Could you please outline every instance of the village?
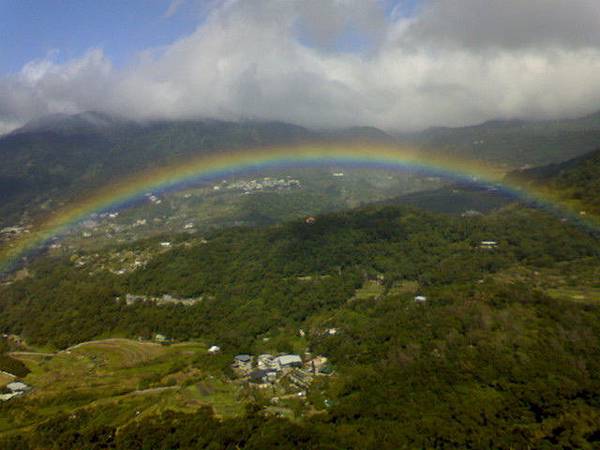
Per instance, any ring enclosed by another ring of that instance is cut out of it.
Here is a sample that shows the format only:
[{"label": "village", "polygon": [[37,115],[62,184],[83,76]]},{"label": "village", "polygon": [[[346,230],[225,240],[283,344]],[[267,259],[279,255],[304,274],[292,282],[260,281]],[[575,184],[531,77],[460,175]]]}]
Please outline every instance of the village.
[{"label": "village", "polygon": [[299,180],[288,177],[284,179],[278,179],[267,177],[258,180],[257,179],[236,181],[229,183],[225,180],[224,180],[219,184],[213,186],[213,191],[218,191],[222,189],[233,190],[242,190],[246,194],[257,191],[282,189],[289,188],[300,188],[301,184]]},{"label": "village", "polygon": [[[275,395],[295,395],[299,397],[306,397],[307,390],[317,377],[330,376],[334,373],[332,365],[326,356],[320,355],[313,355],[309,352],[305,352],[303,357],[297,354],[281,353],[275,355],[264,353],[257,356],[245,353],[234,356],[230,365],[235,382],[245,384],[249,387],[259,389]],[[163,345],[170,345],[174,343],[173,339],[162,334],[155,334],[154,341]],[[211,345],[206,352],[210,355],[219,355],[222,351],[218,345]],[[331,328],[324,331],[324,334],[331,335],[337,334],[337,328]]]},{"label": "village", "polygon": [[[248,389],[255,394],[267,399],[273,406],[287,399],[296,399],[306,402],[308,390],[319,377],[328,377],[334,374],[333,366],[326,356],[312,354],[307,352],[302,355],[293,353],[284,353],[272,354],[264,353],[257,355],[243,353],[231,356],[230,365],[231,372],[227,377],[226,383],[235,386]],[[61,358],[69,358],[72,352],[76,349],[99,345],[115,346],[118,341],[118,345],[129,346],[138,346],[154,352],[161,352],[152,346],[152,342],[165,346],[175,352],[180,348],[191,344],[179,342],[163,334],[155,334],[150,341],[140,338],[136,341],[115,340],[98,341],[79,344],[53,354],[39,353],[39,355],[57,356]],[[18,376],[6,372],[2,374],[8,382],[0,390],[0,402],[8,401],[35,392],[40,392],[40,387],[35,389]],[[223,355],[220,346],[213,345],[203,350],[210,356],[228,357]],[[38,355],[23,345],[21,355]],[[331,335],[337,334],[338,330],[331,328],[323,331],[324,334]],[[6,338],[20,339],[16,336],[6,336]]]},{"label": "village", "polygon": [[[253,388],[264,390],[276,395],[283,395],[290,394],[306,398],[307,390],[316,377],[333,375],[333,368],[327,357],[320,355],[314,356],[308,352],[304,354],[304,358],[297,354],[289,354],[283,353],[276,356],[269,354],[261,354],[257,356],[246,354],[239,354],[234,357],[231,366],[237,381],[244,383]],[[218,347],[213,346],[208,351],[214,353],[219,351]]]},{"label": "village", "polygon": [[[160,297],[155,297],[143,295],[134,295],[129,293],[125,295],[125,299],[126,305],[130,306],[135,304],[139,302],[144,303],[151,303],[157,305],[169,305],[178,304],[186,306],[190,306],[199,302],[203,300],[203,297],[193,298],[181,298],[173,296],[168,294],[164,294]],[[117,301],[121,300],[121,296],[116,298]]]}]

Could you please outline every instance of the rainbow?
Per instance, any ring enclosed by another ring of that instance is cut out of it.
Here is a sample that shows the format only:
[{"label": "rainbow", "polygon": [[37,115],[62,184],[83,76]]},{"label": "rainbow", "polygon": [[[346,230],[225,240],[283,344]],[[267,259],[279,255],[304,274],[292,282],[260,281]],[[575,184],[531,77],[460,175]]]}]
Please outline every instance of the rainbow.
[{"label": "rainbow", "polygon": [[314,145],[246,149],[248,150],[219,152],[201,156],[165,167],[160,167],[142,172],[104,187],[74,204],[54,213],[27,233],[23,234],[0,251],[0,272],[9,270],[15,263],[30,252],[45,245],[49,240],[60,235],[93,214],[122,207],[141,197],[147,192],[158,192],[176,189],[188,183],[205,179],[219,178],[249,170],[282,167],[292,167],[331,164],[349,166],[420,170],[446,177],[502,186],[503,191],[522,199],[556,207],[575,217],[572,211],[548,194],[529,188],[525,190],[516,186],[509,186],[502,182],[504,173],[478,162],[427,154],[413,149],[369,144],[343,145]]}]

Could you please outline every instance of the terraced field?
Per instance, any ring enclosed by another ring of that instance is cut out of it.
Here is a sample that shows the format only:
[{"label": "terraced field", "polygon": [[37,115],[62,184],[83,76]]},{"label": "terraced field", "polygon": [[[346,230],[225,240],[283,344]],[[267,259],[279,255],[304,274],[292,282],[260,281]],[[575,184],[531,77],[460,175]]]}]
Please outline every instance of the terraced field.
[{"label": "terraced field", "polygon": [[164,347],[158,344],[147,342],[143,343],[125,339],[106,339],[106,340],[81,343],[66,350],[65,353],[74,355],[78,357],[91,358],[99,363],[114,369],[133,367],[145,363],[168,353],[167,347]]},{"label": "terraced field", "polygon": [[24,362],[31,371],[23,381],[34,388],[28,395],[0,404],[0,436],[37,425],[60,413],[83,411],[93,408],[98,421],[107,424],[122,426],[133,420],[169,409],[173,410],[192,411],[206,405],[212,405],[218,415],[229,416],[241,414],[244,404],[239,386],[221,377],[222,371],[216,368],[229,362],[231,355],[208,355],[205,344],[192,342],[163,346],[153,343],[121,339],[108,339],[83,343],[56,354],[28,352],[16,352],[11,355]]}]

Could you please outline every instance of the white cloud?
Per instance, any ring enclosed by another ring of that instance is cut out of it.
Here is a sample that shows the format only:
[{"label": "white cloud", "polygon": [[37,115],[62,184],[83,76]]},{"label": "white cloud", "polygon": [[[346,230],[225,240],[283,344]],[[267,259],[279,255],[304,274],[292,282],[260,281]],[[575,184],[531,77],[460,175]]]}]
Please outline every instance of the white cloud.
[{"label": "white cloud", "polygon": [[411,38],[415,40],[417,45],[425,41],[438,45],[452,45],[464,48],[492,48],[515,49],[526,47],[536,48],[547,45],[575,48],[583,46],[600,46],[600,3],[596,0],[435,0],[429,0],[410,30]]},{"label": "white cloud", "polygon": [[[433,125],[461,125],[499,117],[553,117],[583,114],[600,108],[600,4],[590,0],[505,0],[496,3],[485,0],[431,0],[412,18],[397,13],[386,19],[378,1],[348,0],[291,1],[263,0],[247,1],[231,0],[219,2],[195,32],[158,52],[149,52],[128,68],[116,71],[101,50],[92,50],[79,59],[58,65],[51,57],[29,63],[19,73],[0,80],[0,129],[46,113],[101,109],[136,118],[246,118],[287,121],[315,127],[329,127],[367,124],[389,129],[415,129]],[[343,38],[351,48],[353,36],[346,36],[349,29],[373,45],[367,52],[337,51],[336,43]]]}]

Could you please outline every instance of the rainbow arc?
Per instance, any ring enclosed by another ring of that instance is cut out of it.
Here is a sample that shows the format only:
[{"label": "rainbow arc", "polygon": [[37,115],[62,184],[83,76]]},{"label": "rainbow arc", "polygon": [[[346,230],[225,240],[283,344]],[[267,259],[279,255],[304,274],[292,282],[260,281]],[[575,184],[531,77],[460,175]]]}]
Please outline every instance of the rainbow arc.
[{"label": "rainbow arc", "polygon": [[176,189],[192,182],[225,177],[248,170],[284,167],[301,167],[330,164],[339,166],[380,168],[396,170],[418,170],[445,177],[498,186],[505,192],[522,200],[550,206],[574,217],[578,216],[567,205],[548,193],[531,187],[510,186],[503,181],[503,173],[476,161],[432,155],[410,148],[361,144],[355,145],[313,145],[261,148],[216,153],[200,156],[180,163],[141,172],[102,188],[75,203],[56,212],[37,225],[28,233],[13,241],[9,247],[0,250],[0,271],[6,271],[21,258],[30,252],[45,245],[49,240],[60,235],[93,214],[120,208],[142,197],[148,192],[162,192]]}]

